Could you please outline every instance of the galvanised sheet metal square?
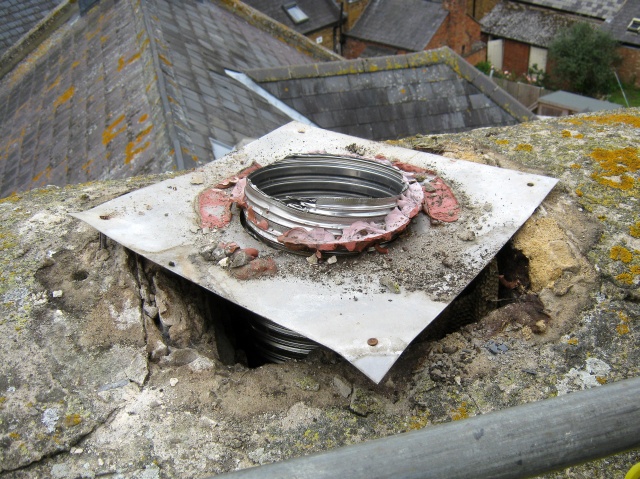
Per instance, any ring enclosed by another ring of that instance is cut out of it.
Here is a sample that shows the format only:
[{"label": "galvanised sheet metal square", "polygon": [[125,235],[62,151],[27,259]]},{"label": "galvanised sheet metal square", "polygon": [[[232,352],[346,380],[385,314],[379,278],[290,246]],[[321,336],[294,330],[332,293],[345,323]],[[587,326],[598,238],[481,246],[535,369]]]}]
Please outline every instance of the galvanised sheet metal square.
[{"label": "galvanised sheet metal square", "polygon": [[[199,169],[125,195],[85,212],[73,214],[119,243],[154,262],[259,315],[305,336],[337,352],[375,382],[380,382],[411,341],[470,283],[528,218],[556,184],[556,179],[468,162],[365,140],[292,122],[232,153]],[[459,220],[450,223],[434,222],[422,213],[413,219],[409,228],[388,246],[388,254],[367,251],[355,256],[337,256],[337,262],[323,261],[316,265],[310,264],[304,257],[270,247],[256,240],[244,230],[236,210],[229,225],[221,228],[202,228],[196,200],[203,191],[238,173],[255,162],[265,166],[294,153],[325,153],[352,156],[354,151],[366,158],[381,157],[432,170],[449,185],[460,203]],[[234,241],[242,248],[256,248],[262,258],[271,258],[277,267],[275,274],[244,280],[236,278],[216,262],[208,261],[199,253],[203,248]]]}]

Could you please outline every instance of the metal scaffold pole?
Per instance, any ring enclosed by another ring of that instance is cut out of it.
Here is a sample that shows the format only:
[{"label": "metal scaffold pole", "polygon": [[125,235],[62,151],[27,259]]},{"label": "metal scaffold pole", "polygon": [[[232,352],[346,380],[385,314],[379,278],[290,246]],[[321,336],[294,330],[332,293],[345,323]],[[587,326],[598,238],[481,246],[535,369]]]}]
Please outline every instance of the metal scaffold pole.
[{"label": "metal scaffold pole", "polygon": [[273,479],[278,478],[326,478],[347,477],[351,479],[364,479],[391,478],[396,479],[455,478],[526,478],[640,447],[640,377],[608,385],[445,424],[269,465],[239,471],[216,477]]}]

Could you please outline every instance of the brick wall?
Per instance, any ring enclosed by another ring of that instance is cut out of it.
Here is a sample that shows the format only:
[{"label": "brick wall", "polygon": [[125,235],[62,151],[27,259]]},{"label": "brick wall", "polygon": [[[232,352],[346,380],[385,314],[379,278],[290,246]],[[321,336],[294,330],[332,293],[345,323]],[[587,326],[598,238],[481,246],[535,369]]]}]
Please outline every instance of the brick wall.
[{"label": "brick wall", "polygon": [[618,52],[622,57],[622,63],[617,69],[618,74],[622,82],[637,85],[635,86],[640,86],[640,49],[636,49],[624,47],[619,47]]},{"label": "brick wall", "polygon": [[479,20],[491,10],[495,7],[495,5],[501,0],[467,0],[467,14],[475,19]]},{"label": "brick wall", "polygon": [[468,0],[443,0],[443,6],[449,13],[447,17],[427,46],[426,50],[447,46],[460,55],[466,58],[470,56],[481,57],[483,54],[477,54],[478,49],[473,46],[481,40],[481,29],[479,23],[467,14]]},{"label": "brick wall", "polygon": [[503,70],[514,74],[518,76],[527,74],[528,70],[529,52],[529,45],[524,43],[506,39],[504,40],[503,61]]},{"label": "brick wall", "polygon": [[351,29],[355,23],[360,17],[370,2],[370,0],[340,0],[344,5],[344,11],[348,16],[346,24],[343,28],[347,31]]},{"label": "brick wall", "polygon": [[367,46],[377,47],[381,49],[389,49],[389,55],[393,55],[395,54],[399,55],[409,53],[413,53],[406,50],[393,48],[386,45],[379,44],[374,42],[370,42],[348,37],[346,40],[343,50],[342,56],[348,59],[360,58]]},{"label": "brick wall", "polygon": [[[313,32],[306,35],[311,41],[328,49],[335,52],[336,51],[335,47],[334,34],[334,27],[330,26]],[[318,42],[318,37],[322,37],[322,41]]]}]

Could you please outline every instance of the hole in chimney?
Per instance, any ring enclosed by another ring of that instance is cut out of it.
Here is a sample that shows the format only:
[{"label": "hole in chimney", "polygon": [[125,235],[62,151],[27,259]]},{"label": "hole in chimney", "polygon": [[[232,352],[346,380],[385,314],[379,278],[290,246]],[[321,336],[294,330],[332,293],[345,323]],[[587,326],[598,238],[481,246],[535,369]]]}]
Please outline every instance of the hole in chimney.
[{"label": "hole in chimney", "polygon": [[88,278],[89,274],[86,270],[78,270],[73,273],[71,277],[73,281],[83,281]]}]

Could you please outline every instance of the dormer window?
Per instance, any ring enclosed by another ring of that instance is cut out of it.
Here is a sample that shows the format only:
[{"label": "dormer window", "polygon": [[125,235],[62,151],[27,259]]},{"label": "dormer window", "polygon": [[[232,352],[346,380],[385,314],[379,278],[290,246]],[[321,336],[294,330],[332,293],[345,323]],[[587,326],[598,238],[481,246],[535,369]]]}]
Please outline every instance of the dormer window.
[{"label": "dormer window", "polygon": [[283,4],[283,8],[288,15],[295,24],[299,24],[309,20],[308,15],[295,3]]},{"label": "dormer window", "polygon": [[636,33],[636,34],[640,33],[640,18],[633,18],[633,19],[630,23],[627,28],[628,31]]}]

